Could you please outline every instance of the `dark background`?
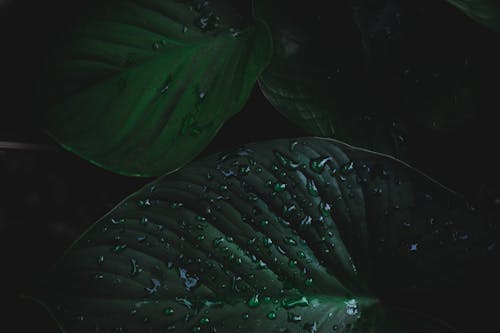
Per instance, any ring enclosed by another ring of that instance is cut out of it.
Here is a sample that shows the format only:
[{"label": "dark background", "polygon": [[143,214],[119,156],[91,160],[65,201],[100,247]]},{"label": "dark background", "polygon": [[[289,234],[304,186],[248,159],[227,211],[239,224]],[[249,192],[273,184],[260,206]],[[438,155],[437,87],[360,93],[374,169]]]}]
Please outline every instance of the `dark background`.
[{"label": "dark background", "polygon": [[[0,150],[0,210],[1,296],[8,309],[0,311],[5,318],[0,321],[1,330],[12,325],[8,332],[57,332],[57,327],[40,306],[30,301],[23,300],[20,295],[28,291],[33,280],[56,261],[68,245],[89,226],[126,196],[152,180],[119,176],[98,168],[57,147],[38,127],[36,103],[31,97],[44,59],[85,1],[53,1],[0,0],[0,141],[35,143],[50,150]],[[423,130],[415,135],[419,140],[410,140],[410,150],[417,166],[446,185],[465,194],[470,200],[495,207],[495,198],[500,198],[500,177],[498,116],[500,102],[484,114],[483,118],[448,133],[439,133]],[[497,325],[498,276],[482,276],[472,284],[452,295],[420,295],[418,300],[429,314],[442,318],[464,332],[475,332]],[[237,146],[246,142],[284,137],[305,136],[304,132],[290,123],[270,106],[256,88],[245,108],[225,125],[203,155]],[[440,299],[451,299],[454,306],[440,307]]]}]

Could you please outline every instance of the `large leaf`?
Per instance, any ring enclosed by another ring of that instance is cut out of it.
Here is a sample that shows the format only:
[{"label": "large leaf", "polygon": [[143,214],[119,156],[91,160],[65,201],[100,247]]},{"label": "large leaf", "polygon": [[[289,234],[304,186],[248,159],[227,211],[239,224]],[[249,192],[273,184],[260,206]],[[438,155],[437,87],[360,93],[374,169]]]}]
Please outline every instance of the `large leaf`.
[{"label": "large leaf", "polygon": [[[444,309],[447,305],[445,295],[466,281],[469,265],[494,251],[498,237],[493,218],[467,206],[462,198],[407,165],[386,156],[362,150],[328,139],[305,138],[296,140],[279,140],[248,145],[238,150],[200,160],[145,187],[125,200],[88,230],[67,252],[65,256],[44,280],[38,298],[68,332],[299,332],[452,332],[446,324],[416,313],[423,310],[414,304],[414,309],[405,310],[415,295],[441,295],[437,304]],[[430,297],[424,307],[432,308],[436,297]]]},{"label": "large leaf", "polygon": [[462,15],[447,3],[431,0],[417,1],[388,0],[352,1],[337,3],[334,12],[328,8],[329,2],[313,1],[314,5],[276,1],[256,0],[256,13],[268,23],[272,32],[275,48],[272,62],[259,79],[261,89],[270,102],[288,118],[312,134],[338,138],[353,144],[382,152],[405,157],[405,142],[408,138],[407,132],[413,128],[452,129],[465,123],[487,108],[488,104],[498,105],[496,77],[500,74],[500,67],[497,60],[500,56],[494,45],[500,42],[498,35],[489,32]]},{"label": "large leaf", "polygon": [[236,15],[227,1],[123,0],[108,0],[94,2],[69,37],[55,53],[46,74],[41,82],[45,124],[48,133],[67,149],[104,168],[127,175],[152,176],[174,170],[193,158],[207,145],[225,121],[243,107],[260,72],[268,62],[271,54],[271,41],[266,27],[260,22]]},{"label": "large leaf", "polygon": [[447,1],[460,9],[466,14],[478,22],[500,33],[500,3],[496,0],[449,0]]}]

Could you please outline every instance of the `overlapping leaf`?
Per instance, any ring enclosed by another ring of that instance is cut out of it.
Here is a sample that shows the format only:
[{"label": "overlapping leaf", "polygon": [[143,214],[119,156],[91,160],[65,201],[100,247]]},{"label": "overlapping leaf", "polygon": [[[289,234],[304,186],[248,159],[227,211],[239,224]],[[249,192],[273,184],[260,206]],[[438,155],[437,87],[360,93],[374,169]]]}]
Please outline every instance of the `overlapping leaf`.
[{"label": "overlapping leaf", "polygon": [[494,30],[495,31],[500,32],[500,3],[495,0],[449,0],[447,1],[460,9],[466,14],[478,22]]},{"label": "overlapping leaf", "polygon": [[[442,294],[462,283],[469,264],[494,252],[498,236],[494,218],[467,206],[461,197],[408,166],[394,159],[327,139],[306,138],[295,140],[280,140],[251,144],[234,151],[194,162],[183,169],[150,184],[126,199],[89,229],[69,250],[54,270],[44,278],[39,296],[67,332],[109,331],[124,332],[439,332],[453,331],[441,322],[394,308],[407,293],[434,292]],[[389,295],[393,303],[385,303]]]},{"label": "overlapping leaf", "polygon": [[496,77],[500,74],[500,67],[497,60],[500,55],[496,47],[500,40],[498,36],[466,18],[445,1],[428,1],[374,0],[370,1],[353,1],[336,4],[332,11],[328,2],[314,1],[314,5],[299,3],[256,1],[256,13],[268,23],[272,32],[275,48],[272,62],[259,79],[261,89],[270,102],[288,118],[312,134],[340,139],[355,145],[407,159],[405,141],[420,129],[448,130],[460,127],[489,109],[487,105],[497,105]]},{"label": "overlapping leaf", "polygon": [[51,136],[67,149],[104,168],[127,175],[152,176],[174,170],[196,156],[210,141],[225,121],[243,107],[253,87],[257,77],[268,62],[271,52],[271,42],[265,26],[260,22],[249,22],[249,18],[236,15],[228,1],[122,0],[94,1],[66,42],[54,53],[52,62],[41,82],[41,95],[46,129]]}]

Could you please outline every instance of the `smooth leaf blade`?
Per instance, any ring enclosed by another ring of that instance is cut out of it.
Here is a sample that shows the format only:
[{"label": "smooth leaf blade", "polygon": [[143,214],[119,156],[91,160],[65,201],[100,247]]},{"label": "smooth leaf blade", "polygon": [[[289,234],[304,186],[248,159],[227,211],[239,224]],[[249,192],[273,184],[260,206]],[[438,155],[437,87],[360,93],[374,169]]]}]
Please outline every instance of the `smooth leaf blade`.
[{"label": "smooth leaf blade", "polygon": [[398,296],[425,291],[442,293],[464,283],[468,264],[493,253],[498,237],[494,217],[471,210],[459,196],[405,164],[386,156],[355,148],[333,140],[306,138],[295,140],[278,140],[247,145],[241,149],[200,160],[145,187],[125,200],[88,230],[70,249],[54,270],[44,278],[39,296],[65,329],[72,332],[95,330],[132,332],[187,331],[204,332],[320,332],[334,330],[341,332],[447,332],[446,325],[395,309],[393,305],[402,301]]},{"label": "smooth leaf blade", "polygon": [[43,81],[43,98],[47,111],[44,118],[47,132],[67,149],[98,165],[118,173],[140,176],[153,176],[177,169],[198,154],[211,140],[225,121],[243,107],[258,76],[269,60],[271,45],[265,25],[258,21],[243,25],[222,9],[212,7],[210,3],[194,1],[167,1],[146,0],[142,1],[108,1],[95,5],[92,10],[82,21],[70,39],[54,56],[54,62]]}]

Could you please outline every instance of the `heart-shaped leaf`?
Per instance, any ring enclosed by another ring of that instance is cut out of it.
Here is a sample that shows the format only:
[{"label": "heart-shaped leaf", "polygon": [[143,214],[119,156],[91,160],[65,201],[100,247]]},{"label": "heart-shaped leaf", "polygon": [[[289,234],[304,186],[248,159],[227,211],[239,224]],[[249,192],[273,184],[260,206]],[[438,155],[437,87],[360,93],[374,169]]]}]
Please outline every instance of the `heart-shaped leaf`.
[{"label": "heart-shaped leaf", "polygon": [[65,148],[102,167],[125,175],[148,176],[158,175],[176,169],[196,156],[211,140],[225,121],[243,107],[259,74],[269,61],[271,54],[271,40],[264,24],[234,14],[228,1],[122,0],[96,1],[79,22],[68,40],[55,53],[46,74],[41,82],[45,124],[48,133]]},{"label": "heart-shaped leaf", "polygon": [[500,42],[498,35],[488,31],[466,18],[445,1],[406,1],[396,0],[350,1],[337,4],[334,11],[329,8],[330,2],[314,1],[314,6],[296,2],[256,0],[256,13],[268,23],[272,32],[275,50],[272,62],[259,79],[261,89],[270,102],[288,118],[312,134],[338,138],[354,145],[406,158],[405,143],[413,133],[427,128],[444,130],[456,128],[466,123],[482,112],[489,110],[488,105],[498,105],[496,77],[500,74],[499,51],[492,46]]},{"label": "heart-shaped leaf", "polygon": [[54,270],[44,280],[39,297],[67,332],[105,331],[130,332],[452,332],[444,323],[395,307],[402,302],[409,303],[408,296],[427,292],[443,294],[464,282],[469,264],[494,251],[498,235],[492,218],[468,207],[462,198],[409,166],[386,156],[358,149],[330,139],[307,138],[295,140],[279,140],[248,145],[238,150],[197,161],[177,172],[159,179],[126,199],[89,229],[69,250]]},{"label": "heart-shaped leaf", "polygon": [[494,30],[495,31],[500,32],[500,3],[496,0],[446,0],[461,10],[466,14],[476,21]]}]

